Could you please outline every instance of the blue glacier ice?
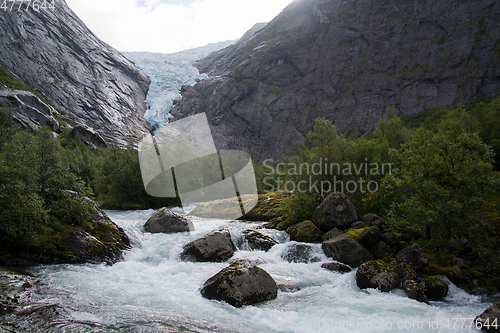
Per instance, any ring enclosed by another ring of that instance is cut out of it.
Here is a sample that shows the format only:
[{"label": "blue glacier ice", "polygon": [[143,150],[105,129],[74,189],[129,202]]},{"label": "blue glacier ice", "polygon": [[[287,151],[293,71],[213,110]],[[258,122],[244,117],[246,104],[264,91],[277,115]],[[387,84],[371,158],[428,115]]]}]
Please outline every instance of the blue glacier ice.
[{"label": "blue glacier ice", "polygon": [[210,44],[206,46],[169,54],[162,53],[140,52],[125,52],[124,55],[133,62],[150,78],[151,82],[146,102],[148,103],[149,109],[145,115],[146,120],[157,129],[167,124],[171,117],[170,112],[173,106],[181,97],[180,90],[183,85],[192,85],[196,84],[197,80],[202,80],[207,78],[207,74],[200,74],[198,70],[192,65],[194,61],[201,59],[205,57],[212,52],[219,50],[233,43],[234,41],[225,42]]}]

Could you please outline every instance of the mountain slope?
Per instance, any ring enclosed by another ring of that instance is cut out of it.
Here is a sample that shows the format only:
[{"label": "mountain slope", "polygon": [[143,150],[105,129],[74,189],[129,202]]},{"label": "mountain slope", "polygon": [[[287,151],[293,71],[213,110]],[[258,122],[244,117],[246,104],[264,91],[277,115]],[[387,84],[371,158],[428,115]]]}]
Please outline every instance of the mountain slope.
[{"label": "mountain slope", "polygon": [[303,134],[311,129],[316,118],[320,117],[333,121],[341,133],[363,133],[375,127],[379,116],[385,114],[392,107],[398,115],[414,115],[432,106],[444,107],[471,101],[478,94],[490,97],[498,96],[500,88],[500,3],[495,0],[400,1],[396,0],[296,0],[271,22],[251,36],[198,62],[196,66],[203,72],[209,74],[209,79],[185,89],[182,99],[175,106],[172,115],[179,118],[206,111],[218,149],[248,149],[255,159],[280,158],[303,140]]},{"label": "mountain slope", "polygon": [[0,59],[12,73],[20,78],[67,115],[65,120],[75,124],[83,123],[92,127],[107,140],[125,146],[134,142],[148,131],[149,126],[143,116],[147,107],[145,102],[150,80],[128,60],[117,51],[96,37],[67,5],[64,0],[55,1],[55,10],[41,10],[25,9],[26,2],[18,12],[15,5],[13,11],[2,11],[0,18]]}]

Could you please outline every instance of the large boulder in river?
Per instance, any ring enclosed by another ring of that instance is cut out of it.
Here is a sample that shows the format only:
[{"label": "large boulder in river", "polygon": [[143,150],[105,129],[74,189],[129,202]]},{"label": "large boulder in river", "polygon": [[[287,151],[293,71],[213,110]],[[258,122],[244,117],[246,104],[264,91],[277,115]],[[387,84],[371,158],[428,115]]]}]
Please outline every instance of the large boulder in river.
[{"label": "large boulder in river", "polygon": [[373,259],[372,254],[357,241],[343,234],[326,241],[322,243],[322,248],[325,254],[330,257],[352,267],[357,267],[362,264],[368,261]]},{"label": "large boulder in river", "polygon": [[253,250],[269,251],[274,245],[278,244],[278,242],[269,236],[263,234],[254,230],[248,230],[243,231],[243,236],[244,240],[250,249]]},{"label": "large boulder in river", "polygon": [[498,302],[492,305],[483,312],[482,314],[475,318],[475,327],[481,327],[482,332],[489,333],[498,332],[500,325],[500,300]]},{"label": "large boulder in river", "polygon": [[422,281],[422,288],[425,294],[430,301],[439,301],[446,297],[449,291],[449,287],[447,283],[438,276],[429,276]]},{"label": "large boulder in river", "polygon": [[311,245],[293,243],[288,246],[282,254],[281,257],[288,262],[303,263],[318,262],[322,259],[315,253]]},{"label": "large boulder in river", "polygon": [[379,289],[381,291],[386,292],[394,289],[400,286],[401,282],[401,278],[396,266],[386,263],[381,260],[372,260],[361,265],[356,273],[356,283],[360,289],[373,288]]},{"label": "large boulder in river", "polygon": [[321,204],[314,211],[312,220],[317,227],[325,232],[326,232],[334,228],[343,229],[349,228],[351,224],[357,221],[358,219],[355,208],[350,199],[346,194],[339,192],[333,192],[325,198]]},{"label": "large boulder in river", "polygon": [[147,232],[154,233],[165,233],[188,232],[194,230],[193,224],[188,219],[181,215],[176,213],[169,209],[164,207],[155,212],[147,221],[144,227]]},{"label": "large boulder in river", "polygon": [[323,236],[323,232],[317,228],[315,224],[311,221],[305,221],[298,223],[289,227],[286,231],[290,236],[290,240],[300,242],[314,243],[315,242],[321,242],[322,236]]},{"label": "large boulder in river", "polygon": [[396,256],[396,259],[400,262],[405,262],[409,264],[415,271],[421,270],[428,262],[427,258],[421,247],[418,244],[414,243],[400,251]]},{"label": "large boulder in river", "polygon": [[209,299],[213,299],[226,302],[236,307],[241,307],[246,305],[250,305],[264,301],[276,298],[278,289],[275,281],[266,271],[254,265],[246,264],[233,264],[221,270],[221,271],[206,281],[200,291],[202,296]]},{"label": "large boulder in river", "polygon": [[429,304],[429,301],[422,288],[421,284],[420,284],[414,280],[408,280],[404,281],[401,288],[402,288],[408,298],[416,300],[420,302],[426,303]]},{"label": "large boulder in river", "polygon": [[225,229],[213,231],[203,237],[198,239],[183,246],[183,251],[180,255],[181,260],[186,261],[213,262],[224,262],[231,258],[236,250],[236,247],[232,241],[229,230]]}]

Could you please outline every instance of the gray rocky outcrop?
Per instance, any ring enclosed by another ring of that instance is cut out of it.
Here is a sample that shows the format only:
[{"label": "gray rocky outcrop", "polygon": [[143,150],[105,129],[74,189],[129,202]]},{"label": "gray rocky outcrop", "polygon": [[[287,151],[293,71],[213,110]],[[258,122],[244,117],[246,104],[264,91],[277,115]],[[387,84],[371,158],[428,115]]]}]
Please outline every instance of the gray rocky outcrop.
[{"label": "gray rocky outcrop", "polygon": [[332,121],[341,133],[364,133],[377,125],[378,118],[392,107],[397,115],[407,116],[416,114],[435,106],[440,108],[470,102],[478,95],[495,98],[500,92],[498,45],[497,41],[500,37],[500,3],[496,0],[454,0],[409,2],[393,0],[384,3],[367,0],[346,1],[340,0],[312,0],[293,2],[268,24],[252,35],[196,63],[201,73],[209,73],[209,78],[192,87],[187,87],[171,113],[176,117],[181,118],[205,111],[212,129],[218,149],[248,149],[254,160],[262,161],[268,158],[279,159],[304,140],[304,134],[312,129],[315,119],[322,118]]},{"label": "gray rocky outcrop", "polygon": [[246,264],[232,264],[221,271],[206,281],[200,291],[202,296],[209,299],[213,299],[226,302],[236,307],[240,307],[257,303],[276,298],[278,289],[275,281],[266,271],[254,265]]},{"label": "gray rocky outcrop", "polygon": [[144,118],[147,106],[145,101],[150,81],[143,72],[116,50],[96,37],[67,5],[65,1],[59,1],[53,10],[36,10],[5,11],[0,17],[0,24],[3,28],[0,33],[0,58],[7,69],[54,105],[61,113],[58,117],[73,125],[85,125],[91,128],[104,138],[121,146],[127,146],[138,141],[150,128]]},{"label": "gray rocky outcrop", "polygon": [[42,100],[29,91],[4,88],[0,90],[0,105],[12,110],[14,120],[21,125],[22,128],[28,130],[33,130],[42,126],[50,126],[58,122],[55,118],[57,111],[52,107],[43,102]]},{"label": "gray rocky outcrop", "polygon": [[224,262],[231,258],[237,249],[231,239],[231,236],[228,229],[221,229],[219,230],[215,230],[200,238],[183,246],[183,250],[180,255],[180,259],[184,261],[217,262]]},{"label": "gray rocky outcrop", "polygon": [[268,251],[275,245],[279,243],[271,237],[254,230],[245,230],[243,233],[244,240],[251,250]]},{"label": "gray rocky outcrop", "polygon": [[193,231],[194,229],[192,222],[182,215],[178,214],[167,208],[163,207],[156,211],[147,221],[144,226],[145,231],[152,233],[167,233],[186,232]]},{"label": "gray rocky outcrop", "polygon": [[343,234],[322,242],[322,248],[324,252],[327,256],[339,261],[352,267],[357,267],[366,262],[373,259],[373,255],[364,247],[357,241]]},{"label": "gray rocky outcrop", "polygon": [[325,231],[325,232],[331,230],[332,228],[345,229],[349,228],[352,224],[358,220],[355,208],[350,199],[346,194],[339,192],[333,192],[328,195],[314,211],[312,221],[318,228]]},{"label": "gray rocky outcrop", "polygon": [[290,240],[300,242],[313,243],[317,242],[321,242],[323,234],[323,232],[317,228],[315,224],[311,221],[304,221],[291,226],[285,230],[290,236]]}]

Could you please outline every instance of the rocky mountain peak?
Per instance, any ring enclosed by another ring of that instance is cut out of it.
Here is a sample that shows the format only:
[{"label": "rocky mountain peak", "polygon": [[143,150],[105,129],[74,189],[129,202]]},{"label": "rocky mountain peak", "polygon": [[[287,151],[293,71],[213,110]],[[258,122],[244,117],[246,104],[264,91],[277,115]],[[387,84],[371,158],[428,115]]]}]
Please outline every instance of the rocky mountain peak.
[{"label": "rocky mountain peak", "polygon": [[19,11],[15,5],[12,11],[7,10],[0,15],[0,59],[8,69],[65,114],[60,117],[75,125],[86,125],[94,129],[109,142],[124,146],[134,144],[142,135],[148,131],[149,125],[143,117],[147,107],[145,101],[150,82],[146,75],[116,50],[96,37],[67,5],[64,0],[55,1],[54,9],[41,9],[36,11],[30,7],[26,10],[25,3]]},{"label": "rocky mountain peak", "polygon": [[500,2],[493,0],[398,1],[394,0],[296,0],[264,27],[236,43],[196,63],[201,72],[210,74],[208,79],[184,90],[182,99],[175,106],[171,114],[179,118],[206,111],[218,149],[247,149],[257,161],[269,158],[281,158],[302,141],[304,133],[311,130],[316,118],[324,118],[333,122],[341,133],[364,133],[376,127],[378,118],[392,107],[397,115],[414,115],[434,106],[445,107],[469,102],[479,95],[494,97],[500,93],[500,42]]}]

